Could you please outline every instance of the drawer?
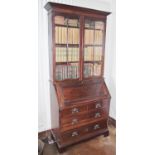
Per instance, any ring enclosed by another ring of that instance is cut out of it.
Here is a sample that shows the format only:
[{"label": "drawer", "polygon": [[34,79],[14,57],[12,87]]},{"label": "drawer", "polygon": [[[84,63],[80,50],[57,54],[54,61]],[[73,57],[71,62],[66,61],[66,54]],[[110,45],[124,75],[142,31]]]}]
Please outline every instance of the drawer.
[{"label": "drawer", "polygon": [[104,108],[103,103],[102,101],[99,101],[92,103],[88,106],[88,110],[100,109]]},{"label": "drawer", "polygon": [[103,121],[99,121],[92,124],[88,126],[87,126],[85,130],[87,130],[89,132],[94,132],[98,130],[105,129],[107,128],[107,121],[105,120],[101,120]]},{"label": "drawer", "polygon": [[88,114],[86,113],[78,115],[73,115],[68,118],[67,117],[65,118],[62,117],[61,120],[61,124],[64,126],[72,126],[76,125],[80,123],[88,118]]},{"label": "drawer", "polygon": [[82,112],[87,111],[87,106],[86,105],[84,106],[76,106],[72,108],[66,109],[62,111],[61,112],[61,116],[63,117],[72,116],[76,116],[76,115],[81,113]]},{"label": "drawer", "polygon": [[65,141],[72,140],[85,136],[85,135],[93,133],[99,131],[97,130],[102,130],[107,128],[107,121],[103,120],[101,121],[99,121],[95,123],[87,125],[83,127],[68,131],[62,134],[62,139]]},{"label": "drawer", "polygon": [[83,129],[85,128],[79,128],[77,129],[76,129],[66,132],[63,134],[62,133],[62,137],[63,141],[73,140],[82,136],[86,134],[85,130]]},{"label": "drawer", "polygon": [[88,118],[91,119],[96,119],[101,118],[106,116],[106,111],[105,113],[104,109],[98,109],[94,111],[92,111],[89,113],[88,114]]}]

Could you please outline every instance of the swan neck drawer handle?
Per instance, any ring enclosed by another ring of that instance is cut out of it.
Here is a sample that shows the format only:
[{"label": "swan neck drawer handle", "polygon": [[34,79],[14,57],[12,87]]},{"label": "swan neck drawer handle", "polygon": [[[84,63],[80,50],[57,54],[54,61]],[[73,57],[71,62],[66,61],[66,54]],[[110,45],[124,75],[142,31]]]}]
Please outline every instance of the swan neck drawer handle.
[{"label": "swan neck drawer handle", "polygon": [[73,108],[72,110],[72,114],[80,112],[79,111],[79,109],[77,108]]},{"label": "swan neck drawer handle", "polygon": [[98,111],[96,114],[95,112],[95,118],[97,118],[101,117],[101,115]]},{"label": "swan neck drawer handle", "polygon": [[72,121],[72,125],[74,125],[78,123],[78,119],[73,119]]},{"label": "swan neck drawer handle", "polygon": [[78,136],[78,132],[76,131],[75,130],[72,134],[72,137]]},{"label": "swan neck drawer handle", "polygon": [[94,126],[94,130],[99,129],[100,128],[99,124],[97,124]]},{"label": "swan neck drawer handle", "polygon": [[96,108],[101,108],[102,107],[101,103],[97,103],[96,106]]}]

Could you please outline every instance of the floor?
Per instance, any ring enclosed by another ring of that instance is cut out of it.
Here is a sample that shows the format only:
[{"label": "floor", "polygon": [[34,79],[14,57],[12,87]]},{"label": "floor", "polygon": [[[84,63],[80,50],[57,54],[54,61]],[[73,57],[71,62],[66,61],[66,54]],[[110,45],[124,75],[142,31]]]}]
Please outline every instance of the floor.
[{"label": "floor", "polygon": [[116,145],[115,147],[116,141],[116,130],[114,126],[110,125],[109,126],[110,135],[108,137],[104,137],[103,135],[97,137],[91,140],[75,145],[67,148],[67,150],[63,153],[58,153],[56,146],[53,144],[45,144],[43,152],[43,155],[115,155],[116,153]]}]

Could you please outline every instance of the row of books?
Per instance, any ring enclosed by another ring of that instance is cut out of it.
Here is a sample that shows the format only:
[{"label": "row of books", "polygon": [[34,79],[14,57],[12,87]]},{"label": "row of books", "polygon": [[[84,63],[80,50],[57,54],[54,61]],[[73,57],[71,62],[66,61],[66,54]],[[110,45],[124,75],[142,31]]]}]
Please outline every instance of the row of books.
[{"label": "row of books", "polygon": [[102,44],[103,42],[103,32],[100,30],[95,30],[95,36],[94,43],[97,44]]},{"label": "row of books", "polygon": [[55,24],[66,25],[67,23],[67,18],[64,18],[64,16],[55,16]]},{"label": "row of books", "polygon": [[55,42],[61,44],[66,44],[67,42],[67,28],[65,27],[56,26],[55,29]]},{"label": "row of books", "polygon": [[94,50],[93,47],[85,47],[84,56],[84,60],[87,61],[98,61],[102,60],[102,47],[94,47]]},{"label": "row of books", "polygon": [[[55,29],[55,42],[58,44],[67,44],[67,27],[56,26]],[[68,28],[68,44],[79,44],[79,28]]]},{"label": "row of books", "polygon": [[63,16],[55,16],[55,24],[63,25],[74,26],[76,27],[79,26],[79,20],[78,19],[66,18]]},{"label": "row of books", "polygon": [[97,64],[96,62],[96,64],[86,63],[84,65],[84,77],[98,76],[102,75],[101,74],[101,64]]},{"label": "row of books", "polygon": [[103,34],[101,30],[93,30],[85,29],[85,44],[102,44],[103,40]]},{"label": "row of books", "polygon": [[56,48],[56,62],[67,62],[67,48],[57,47]]},{"label": "row of books", "polygon": [[85,35],[84,39],[85,37],[85,44],[93,44],[94,42],[94,30],[91,30],[85,29],[84,37]]},{"label": "row of books", "polygon": [[88,28],[99,29],[103,30],[104,28],[104,22],[100,21],[96,21],[86,20],[85,23],[85,27]]},{"label": "row of books", "polygon": [[56,62],[67,62],[67,55],[68,57],[68,61],[79,61],[79,48],[68,48],[68,50],[67,52],[67,48],[63,47],[56,47]]},{"label": "row of books", "polygon": [[[69,18],[62,16],[57,15],[56,17],[55,15],[55,24],[63,25],[74,26],[76,27],[79,26],[79,19],[73,18]],[[86,20],[85,21],[85,27],[90,28],[100,29],[103,30],[104,28],[104,22],[102,21]]]},{"label": "row of books", "polygon": [[79,65],[76,63],[72,63],[69,65],[57,65],[56,68],[56,80],[60,80],[59,81],[61,80],[70,79],[75,79],[79,78]]},{"label": "row of books", "polygon": [[79,44],[79,39],[80,35],[79,37],[80,33],[79,28],[68,28],[68,43],[71,44]]},{"label": "row of books", "polygon": [[68,48],[68,61],[79,61],[79,48]]}]

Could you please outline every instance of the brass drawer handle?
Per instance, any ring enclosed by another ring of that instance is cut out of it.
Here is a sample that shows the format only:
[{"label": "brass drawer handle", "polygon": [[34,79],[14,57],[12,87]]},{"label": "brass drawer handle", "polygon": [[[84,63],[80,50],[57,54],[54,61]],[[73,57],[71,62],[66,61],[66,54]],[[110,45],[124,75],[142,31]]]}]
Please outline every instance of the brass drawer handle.
[{"label": "brass drawer handle", "polygon": [[94,126],[94,130],[99,129],[100,128],[99,124],[97,124]]},{"label": "brass drawer handle", "polygon": [[80,112],[79,111],[79,109],[77,108],[73,108],[72,110],[72,114]]},{"label": "brass drawer handle", "polygon": [[73,119],[72,121],[72,125],[74,125],[78,123],[78,119]]},{"label": "brass drawer handle", "polygon": [[102,106],[101,103],[97,103],[96,105],[96,109],[99,108],[103,107]]},{"label": "brass drawer handle", "polygon": [[72,137],[78,136],[78,132],[76,131],[75,130],[72,134]]},{"label": "brass drawer handle", "polygon": [[95,118],[97,118],[101,117],[101,115],[98,111],[96,114],[95,112]]}]

